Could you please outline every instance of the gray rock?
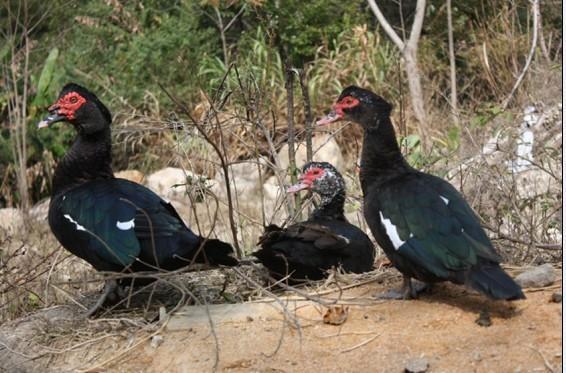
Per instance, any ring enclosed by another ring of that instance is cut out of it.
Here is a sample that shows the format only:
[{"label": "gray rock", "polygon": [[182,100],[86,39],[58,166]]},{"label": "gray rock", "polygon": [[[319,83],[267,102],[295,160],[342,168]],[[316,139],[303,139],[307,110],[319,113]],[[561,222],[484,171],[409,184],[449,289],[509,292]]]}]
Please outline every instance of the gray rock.
[{"label": "gray rock", "polygon": [[422,357],[420,358],[415,358],[410,360],[406,363],[404,372],[407,373],[422,373],[426,372],[429,366],[428,360],[426,358]]},{"label": "gray rock", "polygon": [[0,371],[3,372],[34,372],[45,371],[50,361],[51,354],[42,343],[38,343],[40,336],[44,337],[48,335],[53,331],[60,333],[61,330],[70,330],[74,327],[76,328],[80,318],[80,311],[77,307],[63,306],[56,306],[50,308],[41,310],[37,312],[16,320],[9,321],[0,326]]},{"label": "gray rock", "polygon": [[531,287],[542,287],[550,285],[555,281],[556,275],[554,269],[552,265],[547,263],[537,267],[527,270],[516,277],[515,280],[520,286],[524,288]]}]

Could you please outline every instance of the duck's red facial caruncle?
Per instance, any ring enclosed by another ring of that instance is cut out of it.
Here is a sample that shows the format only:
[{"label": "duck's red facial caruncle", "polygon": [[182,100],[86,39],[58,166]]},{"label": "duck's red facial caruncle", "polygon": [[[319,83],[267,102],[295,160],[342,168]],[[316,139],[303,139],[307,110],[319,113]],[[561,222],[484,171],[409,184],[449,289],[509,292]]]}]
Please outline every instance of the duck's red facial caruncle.
[{"label": "duck's red facial caruncle", "polygon": [[299,177],[299,183],[296,184],[288,188],[287,191],[289,193],[295,193],[299,191],[311,188],[315,180],[322,178],[326,173],[325,169],[318,167],[313,167],[309,169]]},{"label": "duck's red facial caruncle", "polygon": [[348,110],[353,108],[359,105],[360,101],[356,98],[348,95],[339,100],[336,104],[334,104],[331,112],[326,116],[322,118],[315,123],[318,125],[324,125],[338,121],[344,119],[346,114],[343,110]]},{"label": "duck's red facial caruncle", "polygon": [[65,120],[70,121],[74,120],[76,117],[76,111],[88,101],[76,91],[72,91],[65,94],[58,99],[57,102],[52,105],[48,108],[50,114],[38,124],[38,128],[46,127],[56,122]]}]

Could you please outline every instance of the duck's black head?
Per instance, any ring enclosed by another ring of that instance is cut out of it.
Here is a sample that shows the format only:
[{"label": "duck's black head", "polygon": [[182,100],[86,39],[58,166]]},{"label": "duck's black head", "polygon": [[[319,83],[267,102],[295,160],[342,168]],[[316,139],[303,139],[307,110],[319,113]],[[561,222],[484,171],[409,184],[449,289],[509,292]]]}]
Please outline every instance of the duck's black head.
[{"label": "duck's black head", "polygon": [[56,102],[49,107],[49,115],[38,124],[38,128],[43,128],[60,121],[66,121],[74,125],[74,126],[80,134],[90,135],[106,129],[110,126],[112,120],[110,112],[102,102],[91,92],[87,89],[77,84],[71,83],[67,83],[63,88]]},{"label": "duck's black head", "polygon": [[331,198],[338,194],[343,194],[345,189],[344,179],[334,166],[327,162],[309,162],[303,166],[302,172],[299,178],[299,183],[288,188],[287,192],[292,193],[307,189],[320,195],[324,198]]},{"label": "duck's black head", "polygon": [[323,125],[341,120],[347,120],[355,122],[369,129],[377,125],[380,119],[389,117],[392,107],[388,102],[381,97],[370,91],[356,86],[349,86],[343,90],[335,104],[333,105],[332,110],[327,116],[317,121],[317,125]]}]

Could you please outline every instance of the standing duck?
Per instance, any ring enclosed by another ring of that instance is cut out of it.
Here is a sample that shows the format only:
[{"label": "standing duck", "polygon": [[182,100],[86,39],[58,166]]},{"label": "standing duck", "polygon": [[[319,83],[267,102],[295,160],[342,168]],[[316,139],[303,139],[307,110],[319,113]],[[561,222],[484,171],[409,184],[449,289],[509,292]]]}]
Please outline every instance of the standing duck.
[{"label": "standing duck", "polygon": [[392,263],[404,276],[402,291],[390,291],[381,297],[401,299],[416,298],[417,292],[410,279],[414,278],[428,284],[443,281],[466,285],[494,299],[515,300],[525,298],[521,288],[499,266],[501,260],[481,226],[479,219],[458,191],[447,182],[435,176],[421,172],[408,165],[400,151],[390,119],[391,105],[382,98],[370,91],[355,86],[351,86],[343,90],[331,112],[316,123],[322,125],[341,120],[349,120],[360,124],[364,130],[360,177],[364,198],[364,215],[374,236]]},{"label": "standing duck", "polygon": [[[52,195],[49,208],[48,219],[51,230],[63,247],[89,263],[98,271],[125,272],[174,270],[194,262],[207,262],[214,265],[234,265],[238,263],[232,255],[234,249],[228,244],[215,239],[206,239],[195,234],[186,226],[172,205],[142,185],[114,177],[111,165],[111,114],[98,98],[84,87],[71,83],[64,86],[55,104],[49,107],[49,115],[37,125],[40,129],[61,121],[70,122],[78,133],[74,143],[57,166],[54,174]],[[87,313],[89,317],[107,300],[115,300],[121,289],[117,281],[109,280],[99,301]]]},{"label": "standing duck", "polygon": [[272,225],[268,226],[258,242],[263,248],[252,254],[268,268],[272,276],[279,279],[288,275],[291,281],[316,280],[324,278],[328,269],[340,266],[347,272],[363,273],[372,270],[374,259],[374,246],[366,234],[357,227],[349,223],[344,216],[345,184],[341,174],[328,162],[311,162],[304,165],[299,183],[288,188],[288,193],[295,193],[304,190],[309,190],[320,195],[321,199],[319,207],[313,211],[307,221],[292,225],[285,229]]}]

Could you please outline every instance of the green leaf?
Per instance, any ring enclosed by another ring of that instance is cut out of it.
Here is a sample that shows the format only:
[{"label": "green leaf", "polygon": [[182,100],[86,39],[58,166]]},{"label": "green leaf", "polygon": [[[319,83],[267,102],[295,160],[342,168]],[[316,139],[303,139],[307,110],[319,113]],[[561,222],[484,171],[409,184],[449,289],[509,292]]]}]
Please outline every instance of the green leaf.
[{"label": "green leaf", "polygon": [[416,134],[412,134],[402,139],[402,141],[403,145],[407,147],[408,150],[411,150],[416,147],[420,144],[420,137]]},{"label": "green leaf", "polygon": [[58,48],[53,48],[50,52],[46,60],[37,84],[37,94],[32,104],[35,106],[44,106],[48,105],[48,90],[53,80],[54,73],[57,60],[59,53]]},{"label": "green leaf", "polygon": [[9,56],[11,45],[8,43],[7,43],[1,48],[0,49],[0,61],[2,61]]}]

